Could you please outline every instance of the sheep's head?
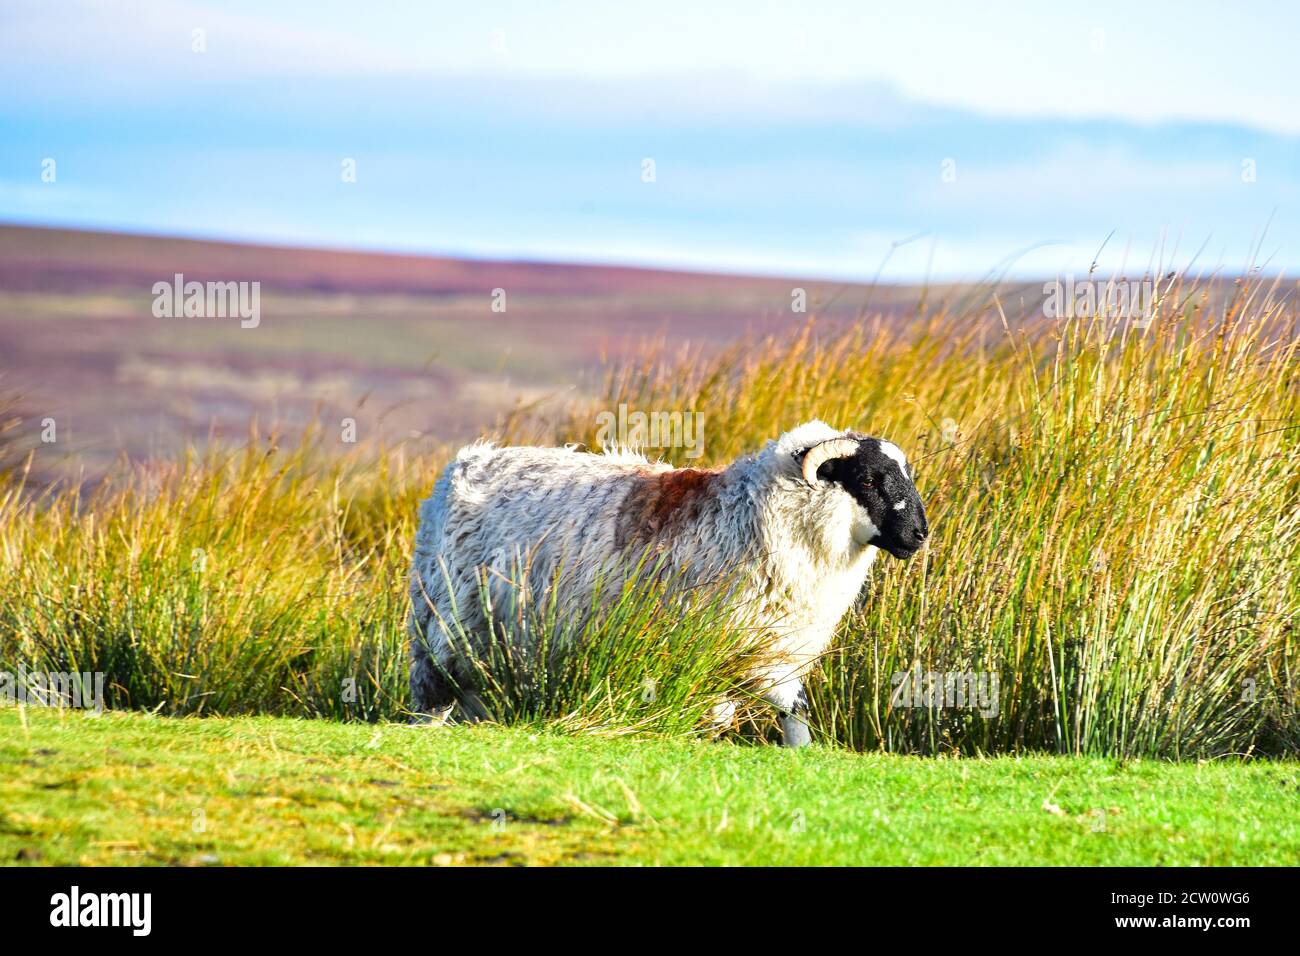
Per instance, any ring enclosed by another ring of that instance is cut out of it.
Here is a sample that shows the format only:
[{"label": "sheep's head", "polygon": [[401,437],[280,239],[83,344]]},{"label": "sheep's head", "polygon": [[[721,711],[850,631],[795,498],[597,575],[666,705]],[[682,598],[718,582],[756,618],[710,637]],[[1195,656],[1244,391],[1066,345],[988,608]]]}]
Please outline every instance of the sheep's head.
[{"label": "sheep's head", "polygon": [[913,555],[925,541],[929,530],[922,502],[916,489],[904,454],[895,444],[881,439],[852,433],[817,443],[802,452],[800,464],[804,480],[814,488],[828,482],[851,496],[863,513],[852,532],[859,545],[873,545],[902,560]]}]

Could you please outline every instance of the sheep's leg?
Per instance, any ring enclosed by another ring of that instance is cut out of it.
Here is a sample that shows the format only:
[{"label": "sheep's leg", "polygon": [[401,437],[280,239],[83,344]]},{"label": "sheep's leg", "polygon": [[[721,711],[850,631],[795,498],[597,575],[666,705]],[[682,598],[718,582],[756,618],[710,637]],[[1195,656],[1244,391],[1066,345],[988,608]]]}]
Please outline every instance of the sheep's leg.
[{"label": "sheep's leg", "polygon": [[422,560],[417,552],[417,569],[413,574],[410,589],[411,606],[408,618],[410,710],[416,715],[415,723],[446,722],[459,698],[458,682],[462,675],[455,669],[454,656],[451,652],[448,625],[443,622],[457,622],[456,603],[451,593],[452,577],[443,563],[427,556]]},{"label": "sheep's leg", "polygon": [[801,747],[811,743],[811,735],[807,721],[808,704],[802,681],[793,676],[773,685],[765,697],[777,708],[785,746],[793,748]]},{"label": "sheep's leg", "polygon": [[735,702],[729,699],[725,699],[714,705],[710,713],[709,728],[710,736],[717,737],[732,727],[735,722],[736,706]]},{"label": "sheep's leg", "polygon": [[412,638],[410,646],[410,683],[411,711],[421,715],[429,715],[449,709],[456,701],[455,689],[433,657],[424,637],[417,635]]}]

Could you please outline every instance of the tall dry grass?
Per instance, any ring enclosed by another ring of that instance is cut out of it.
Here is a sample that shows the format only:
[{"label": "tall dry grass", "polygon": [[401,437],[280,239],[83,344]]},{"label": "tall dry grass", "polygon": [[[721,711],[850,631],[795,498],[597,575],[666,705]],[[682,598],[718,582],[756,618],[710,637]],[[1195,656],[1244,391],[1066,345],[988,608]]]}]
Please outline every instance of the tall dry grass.
[{"label": "tall dry grass", "polygon": [[[1296,702],[1300,662],[1300,411],[1295,310],[1278,288],[1242,282],[1227,296],[1202,285],[1173,282],[1162,287],[1150,328],[1098,318],[1043,321],[1033,305],[1013,315],[994,296],[956,312],[939,305],[902,324],[872,319],[837,329],[809,323],[790,337],[743,343],[716,356],[648,357],[611,370],[598,405],[522,414],[504,424],[505,438],[595,442],[595,412],[625,402],[633,409],[703,412],[707,462],[722,463],[812,416],[893,439],[909,452],[931,517],[932,545],[907,565],[883,558],[812,685],[815,718],[824,736],[848,747],[920,752],[1038,750],[1179,757],[1295,750],[1300,744]],[[405,696],[404,586],[417,502],[430,488],[442,458],[330,454],[311,440],[286,451],[260,443],[123,474],[84,499],[71,492],[34,497],[12,482],[0,500],[0,666],[106,672],[114,704],[181,713],[274,712],[373,720],[402,716]],[[545,667],[571,667],[569,683],[498,661],[497,713],[516,719],[558,721],[568,726],[688,732],[736,658],[709,615],[665,620],[652,599],[628,603],[618,627],[593,625],[573,642],[586,657],[549,659]],[[997,713],[950,707],[903,707],[890,694],[895,674],[915,669],[996,676]],[[637,707],[649,680],[672,706]],[[682,647],[713,647],[684,669]],[[550,688],[544,700],[528,692],[540,679]]]},{"label": "tall dry grass", "polygon": [[[704,412],[707,459],[722,463],[810,416],[892,439],[909,451],[933,529],[929,551],[906,566],[883,557],[866,596],[822,668],[813,703],[824,733],[852,747],[925,752],[1042,749],[1074,753],[1193,755],[1293,750],[1300,746],[1300,387],[1295,304],[1275,285],[1241,282],[1231,289],[1174,281],[1162,285],[1149,326],[1097,317],[1045,321],[1034,303],[1016,320],[991,296],[986,307],[955,313],[941,307],[909,324],[874,322],[823,331],[812,321],[794,339],[740,345],[721,357],[666,362],[654,357],[613,370],[606,381],[607,401],[643,410],[695,409]],[[1000,689],[995,716],[971,708],[897,706],[894,675],[918,669],[923,673],[993,675]],[[595,441],[590,416],[576,408],[558,423],[528,423],[555,441]]]}]

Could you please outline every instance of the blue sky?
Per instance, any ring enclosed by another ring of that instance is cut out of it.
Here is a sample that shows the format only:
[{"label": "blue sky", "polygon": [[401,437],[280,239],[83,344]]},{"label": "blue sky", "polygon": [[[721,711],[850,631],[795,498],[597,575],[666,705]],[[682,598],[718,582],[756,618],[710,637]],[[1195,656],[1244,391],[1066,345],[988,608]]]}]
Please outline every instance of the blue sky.
[{"label": "blue sky", "polygon": [[[0,21],[0,220],[331,246],[843,277],[908,280],[976,278],[1003,267],[1020,276],[1086,271],[1100,247],[1103,269],[1194,266],[1236,272],[1254,263],[1289,273],[1300,267],[1300,71],[1295,64],[1300,8],[1293,4],[1047,4],[703,3],[398,3],[314,2],[132,3],[5,0]],[[43,160],[55,160],[56,181],[42,182]],[[344,182],[343,163],[355,160],[356,182]],[[646,159],[654,161],[654,182],[643,181]]]}]

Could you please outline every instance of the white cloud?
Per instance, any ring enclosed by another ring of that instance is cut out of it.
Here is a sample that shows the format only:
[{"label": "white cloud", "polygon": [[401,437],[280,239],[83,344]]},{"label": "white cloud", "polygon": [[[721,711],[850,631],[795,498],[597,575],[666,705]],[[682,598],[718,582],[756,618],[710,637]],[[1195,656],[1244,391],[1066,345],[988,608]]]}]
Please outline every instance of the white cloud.
[{"label": "white cloud", "polygon": [[[657,0],[651,7],[580,0],[554,4],[329,2],[229,0],[223,3],[103,2],[84,0],[7,0],[0,8],[0,76],[41,85],[80,74],[116,89],[133,90],[180,83],[205,68],[214,79],[321,76],[463,76],[490,82],[506,77],[578,78],[599,85],[621,79],[694,84],[702,107],[720,92],[740,101],[741,91],[712,84],[708,77],[733,76],[778,112],[791,108],[785,89],[857,89],[896,90],[905,101],[1003,117],[1112,118],[1143,122],[1179,120],[1231,123],[1291,134],[1300,133],[1300,85],[1295,80],[1293,44],[1300,13],[1294,6],[1246,7],[1228,13],[1202,0],[1167,5],[1095,0],[1084,9],[1070,6],[936,0],[926,4],[864,4],[855,0],[754,4],[731,0]],[[208,30],[207,66],[189,52],[191,29]]]},{"label": "white cloud", "polygon": [[[291,25],[268,17],[236,12],[212,4],[139,0],[121,2],[6,0],[0,34],[0,62],[8,73],[25,73],[32,84],[56,83],[70,73],[125,88],[151,86],[168,75],[180,83],[196,69],[211,68],[233,76],[253,74],[267,77],[300,74],[346,75],[383,73],[424,68],[423,61],[321,26],[307,19]],[[206,53],[194,52],[194,30],[203,30]]]}]

